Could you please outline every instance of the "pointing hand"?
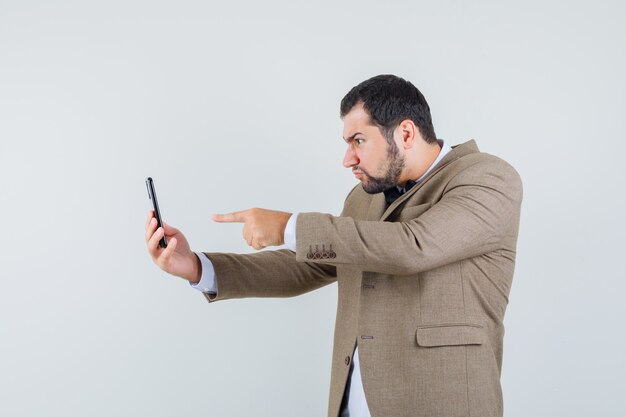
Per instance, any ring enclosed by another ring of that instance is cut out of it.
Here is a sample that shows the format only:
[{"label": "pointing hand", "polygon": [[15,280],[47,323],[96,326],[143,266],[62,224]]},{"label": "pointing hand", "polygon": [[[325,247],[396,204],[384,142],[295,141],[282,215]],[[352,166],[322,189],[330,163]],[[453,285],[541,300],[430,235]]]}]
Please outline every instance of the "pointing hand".
[{"label": "pointing hand", "polygon": [[270,246],[278,246],[284,244],[284,234],[286,226],[292,213],[255,208],[224,214],[213,214],[213,220],[217,222],[233,222],[244,223],[243,232],[243,237],[250,246],[258,250]]}]

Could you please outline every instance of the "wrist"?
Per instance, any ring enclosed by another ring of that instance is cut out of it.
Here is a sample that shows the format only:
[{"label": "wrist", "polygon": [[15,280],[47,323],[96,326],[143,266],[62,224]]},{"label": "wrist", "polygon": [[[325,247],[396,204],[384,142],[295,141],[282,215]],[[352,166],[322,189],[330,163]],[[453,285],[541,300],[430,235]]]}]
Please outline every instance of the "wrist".
[{"label": "wrist", "polygon": [[190,283],[195,284],[199,283],[201,278],[202,271],[202,267],[201,262],[198,256],[195,252],[192,252],[192,266],[193,264],[192,272],[193,270],[191,277],[186,279],[190,282]]},{"label": "wrist", "polygon": [[282,229],[281,236],[282,242],[279,244],[285,244],[285,235],[289,221],[293,214],[294,213],[285,212],[285,216],[284,216],[282,224]]}]

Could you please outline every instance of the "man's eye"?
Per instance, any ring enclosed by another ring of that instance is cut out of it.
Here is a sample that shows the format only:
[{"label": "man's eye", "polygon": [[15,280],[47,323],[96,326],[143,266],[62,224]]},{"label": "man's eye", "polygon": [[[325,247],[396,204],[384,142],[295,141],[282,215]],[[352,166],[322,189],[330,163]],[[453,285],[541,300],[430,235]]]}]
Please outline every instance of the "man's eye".
[{"label": "man's eye", "polygon": [[362,144],[360,143],[364,142],[364,139],[357,138],[359,139],[355,139],[355,142],[358,144]]}]

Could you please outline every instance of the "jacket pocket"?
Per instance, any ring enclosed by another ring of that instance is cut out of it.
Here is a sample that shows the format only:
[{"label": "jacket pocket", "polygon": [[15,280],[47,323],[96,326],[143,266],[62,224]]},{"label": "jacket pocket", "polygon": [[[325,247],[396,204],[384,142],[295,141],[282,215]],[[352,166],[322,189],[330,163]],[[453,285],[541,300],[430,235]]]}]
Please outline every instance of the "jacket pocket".
[{"label": "jacket pocket", "polygon": [[418,326],[416,333],[416,340],[418,345],[424,347],[446,346],[467,345],[478,345],[483,344],[486,340],[486,335],[482,326],[477,324],[465,323],[467,324],[452,324],[430,325]]}]

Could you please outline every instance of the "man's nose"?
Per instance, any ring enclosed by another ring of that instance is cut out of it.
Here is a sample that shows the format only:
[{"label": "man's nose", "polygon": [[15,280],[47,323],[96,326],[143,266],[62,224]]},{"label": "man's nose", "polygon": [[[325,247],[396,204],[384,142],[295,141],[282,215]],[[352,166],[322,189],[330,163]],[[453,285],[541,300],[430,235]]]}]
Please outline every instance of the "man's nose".
[{"label": "man's nose", "polygon": [[353,166],[358,165],[359,161],[357,157],[355,152],[350,148],[348,148],[344,157],[343,161],[343,165],[345,168],[349,168]]}]

